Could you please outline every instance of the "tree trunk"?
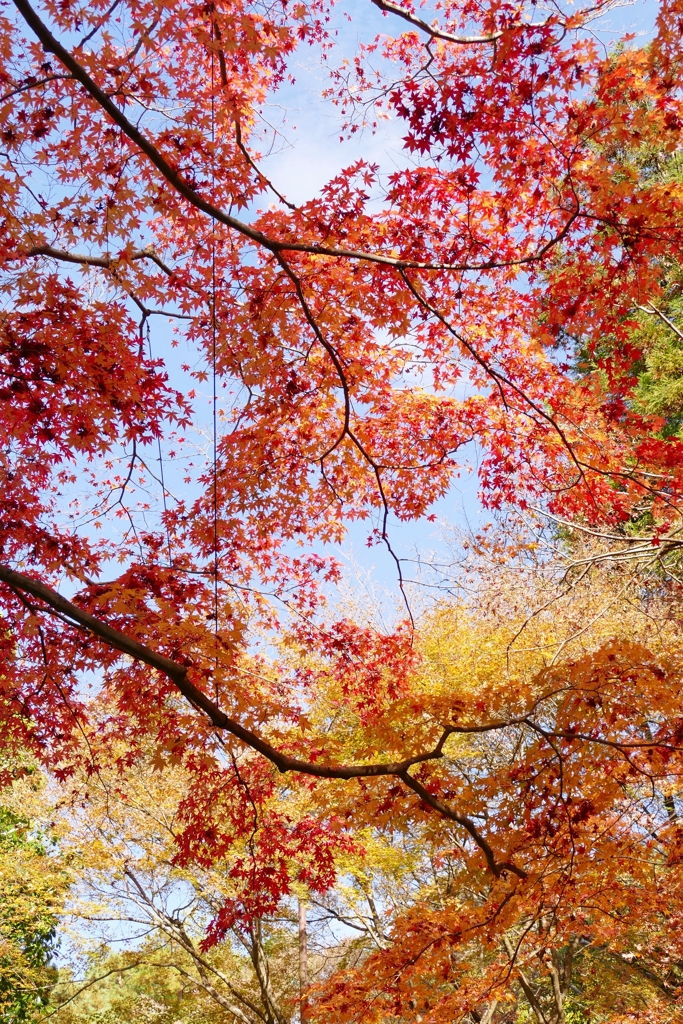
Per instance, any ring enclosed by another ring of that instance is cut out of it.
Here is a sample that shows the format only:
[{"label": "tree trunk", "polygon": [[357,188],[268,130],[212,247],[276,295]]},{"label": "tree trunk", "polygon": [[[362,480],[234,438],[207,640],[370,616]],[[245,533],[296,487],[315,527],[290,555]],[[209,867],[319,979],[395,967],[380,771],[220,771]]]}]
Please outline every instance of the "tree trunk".
[{"label": "tree trunk", "polygon": [[306,921],[306,905],[299,899],[298,908],[299,963],[300,1008],[300,1018],[301,1024],[305,1024],[307,1015],[306,1010],[306,993],[308,986],[307,930]]}]

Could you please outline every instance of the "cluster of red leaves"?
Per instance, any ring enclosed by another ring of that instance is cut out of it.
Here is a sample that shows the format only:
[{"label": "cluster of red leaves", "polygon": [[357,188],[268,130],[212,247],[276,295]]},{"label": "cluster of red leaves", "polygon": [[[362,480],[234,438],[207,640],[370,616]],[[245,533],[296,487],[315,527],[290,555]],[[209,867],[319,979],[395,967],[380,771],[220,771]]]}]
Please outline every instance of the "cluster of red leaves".
[{"label": "cluster of red leaves", "polygon": [[[310,732],[306,710],[318,690],[357,716],[365,732],[355,752],[362,765],[378,753],[397,758],[395,773],[369,772],[347,821],[400,812],[409,821],[456,804],[463,829],[493,801],[498,813],[485,838],[472,824],[471,870],[487,863],[495,890],[482,911],[504,924],[505,907],[545,907],[559,892],[568,907],[581,886],[547,874],[548,863],[594,866],[592,833],[609,836],[611,866],[635,841],[632,823],[622,835],[614,817],[632,762],[592,735],[643,712],[587,700],[559,705],[550,743],[542,723],[520,758],[466,789],[427,763],[410,775],[404,761],[438,742],[424,697],[409,692],[413,660],[409,632],[390,635],[322,621],[321,592],[338,574],[318,546],[343,539],[349,521],[369,520],[386,543],[388,519],[418,520],[447,492],[471,440],[481,448],[481,496],[491,507],[539,500],[563,516],[619,523],[644,496],[665,533],[683,497],[680,442],[654,440],[651,423],[630,409],[632,309],[660,295],[662,261],[682,259],[683,197],[678,186],[641,173],[625,155],[643,147],[670,154],[680,146],[680,0],[664,1],[651,47],[604,54],[583,27],[587,14],[557,12],[533,24],[519,6],[458,0],[439,5],[442,29],[416,28],[410,4],[393,5],[395,35],[365,46],[354,64],[355,83],[338,74],[334,88],[349,111],[383,102],[402,126],[410,163],[386,179],[362,162],[347,168],[306,204],[288,204],[257,166],[263,104],[285,81],[295,47],[316,42],[329,49],[324,1],[259,9],[241,0],[206,3],[142,0],[46,3],[41,11],[16,0],[0,12],[0,111],[3,128],[0,227],[0,430],[9,440],[0,457],[2,716],[7,737],[67,773],[85,737],[93,766],[111,750],[123,763],[156,743],[160,758],[181,757],[196,774],[182,856],[215,857],[259,826],[258,855],[243,865],[256,890],[215,926],[216,938],[237,913],[261,913],[289,890],[287,862],[308,845],[318,860],[305,879],[314,889],[330,884],[337,841],[332,813],[294,826],[267,811],[276,766],[312,776],[333,773],[344,744]],[[199,385],[214,362],[225,415],[213,458],[185,459],[183,492],[156,509],[130,489],[150,486],[149,442],[178,453],[198,415],[193,391],[179,395],[141,343],[140,325],[161,311],[183,320]],[[284,628],[277,602],[299,622],[292,643],[307,647],[299,676],[244,670],[244,659],[258,627],[267,638]],[[607,336],[615,342],[596,376],[577,381],[560,354],[576,338],[590,352]],[[244,782],[201,716],[182,705],[174,687],[180,678],[184,695],[236,744],[255,748]],[[667,733],[638,758],[661,758],[676,744],[669,706]],[[574,790],[568,805],[556,769],[555,739]],[[74,596],[71,611],[48,590],[32,591],[25,576]],[[619,875],[611,869],[595,891],[612,899]],[[107,622],[129,640],[108,639],[95,620]],[[602,666],[627,693],[632,680]],[[518,866],[513,901],[508,862]],[[659,684],[648,669],[648,701]],[[461,922],[437,927],[465,934]]]}]

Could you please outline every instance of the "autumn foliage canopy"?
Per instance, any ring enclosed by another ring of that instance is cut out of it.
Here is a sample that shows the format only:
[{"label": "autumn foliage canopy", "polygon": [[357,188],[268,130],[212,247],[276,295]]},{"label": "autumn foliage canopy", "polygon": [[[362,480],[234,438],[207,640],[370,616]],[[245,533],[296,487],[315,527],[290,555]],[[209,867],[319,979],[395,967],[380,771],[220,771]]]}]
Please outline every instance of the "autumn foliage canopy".
[{"label": "autumn foliage canopy", "polygon": [[[0,8],[1,172],[0,455],[0,713],[4,748],[30,753],[58,779],[128,768],[142,760],[184,768],[190,780],[177,837],[177,862],[209,865],[244,844],[232,867],[236,893],[216,912],[206,948],[236,923],[274,912],[295,884],[322,894],[334,883],[339,858],[361,849],[364,828],[399,829],[453,864],[462,882],[440,908],[415,906],[393,922],[392,943],[374,954],[372,969],[342,971],[310,996],[310,1019],[376,1021],[505,1020],[506,994],[535,956],[559,993],[568,956],[588,944],[607,946],[660,974],[663,1002],[645,1013],[615,1010],[612,1019],[672,1020],[678,990],[666,971],[683,959],[683,833],[672,796],[683,768],[683,667],[674,641],[611,634],[592,653],[526,661],[512,677],[503,659],[475,672],[478,652],[462,647],[456,675],[429,673],[409,601],[390,631],[336,612],[337,547],[355,521],[393,558],[392,525],[428,518],[477,449],[482,503],[490,510],[548,516],[608,541],[646,508],[648,530],[637,541],[650,557],[676,552],[683,508],[683,442],[634,402],[637,310],[659,318],[669,269],[683,260],[683,185],[660,169],[677,159],[683,122],[683,6],[663,0],[651,42],[606,48],[591,28],[610,4],[587,7],[445,0],[430,7],[366,0],[386,33],[361,43],[353,61],[337,64],[328,1],[59,0],[6,0]],[[283,194],[261,155],[269,144],[266,107],[287,93],[297,54],[320,48],[328,66],[327,97],[348,136],[388,116],[399,126],[405,160],[389,174],[359,160],[300,205]],[[397,594],[407,595],[402,564],[395,560]],[[283,791],[297,793],[296,812],[280,804]]]}]

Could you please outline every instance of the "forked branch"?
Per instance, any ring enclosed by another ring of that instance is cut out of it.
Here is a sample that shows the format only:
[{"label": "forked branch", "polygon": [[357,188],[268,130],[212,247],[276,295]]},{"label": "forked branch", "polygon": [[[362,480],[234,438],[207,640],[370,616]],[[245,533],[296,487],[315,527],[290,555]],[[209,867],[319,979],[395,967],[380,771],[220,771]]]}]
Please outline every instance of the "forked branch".
[{"label": "forked branch", "polygon": [[558,234],[543,244],[537,252],[514,259],[455,264],[404,259],[375,252],[365,252],[307,242],[299,242],[276,239],[231,215],[198,193],[168,161],[150,140],[125,115],[106,92],[98,86],[85,69],[75,58],[53,35],[27,0],[13,0],[16,8],[40,41],[45,51],[54,54],[57,58],[101,108],[156,168],[176,192],[192,205],[213,219],[236,231],[271,253],[291,251],[369,262],[401,270],[414,269],[462,272],[469,271],[482,271],[527,265],[542,259],[552,247],[561,241],[578,214],[572,213],[567,223]]},{"label": "forked branch", "polygon": [[292,771],[320,778],[349,780],[355,778],[390,776],[398,777],[430,807],[464,827],[483,853],[490,870],[497,877],[510,870],[520,878],[526,877],[526,872],[508,862],[498,863],[490,846],[472,821],[440,801],[409,774],[409,769],[415,765],[442,758],[445,741],[454,730],[450,727],[445,728],[436,746],[431,750],[397,762],[356,765],[328,765],[304,761],[285,754],[226,714],[200,689],[190,680],[187,666],[162,655],[85,611],[46,585],[0,564],[0,580],[11,588],[40,600],[45,607],[36,610],[51,612],[72,626],[76,626],[101,640],[110,647],[164,674],[193,707],[203,712],[213,727],[229,733],[273,763],[281,773]]},{"label": "forked branch", "polygon": [[500,38],[503,34],[501,30],[486,35],[468,36],[457,36],[451,33],[438,29],[409,11],[388,0],[371,0],[372,4],[384,12],[393,14],[406,21],[413,26],[425,32],[433,38],[461,45],[473,45],[491,43]]}]

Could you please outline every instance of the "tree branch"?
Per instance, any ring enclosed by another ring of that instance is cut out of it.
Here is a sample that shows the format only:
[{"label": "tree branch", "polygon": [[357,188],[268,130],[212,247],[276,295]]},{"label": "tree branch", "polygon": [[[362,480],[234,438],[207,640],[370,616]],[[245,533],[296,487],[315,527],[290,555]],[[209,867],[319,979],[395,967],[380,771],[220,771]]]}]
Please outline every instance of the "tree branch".
[{"label": "tree branch", "polygon": [[41,610],[52,611],[60,617],[90,633],[114,649],[166,675],[192,706],[204,713],[213,727],[229,733],[273,763],[281,773],[292,771],[320,778],[349,780],[355,778],[394,776],[399,778],[433,809],[463,826],[483,852],[490,870],[497,877],[509,870],[521,878],[526,878],[526,872],[509,862],[498,863],[491,848],[472,821],[440,801],[408,774],[414,765],[441,758],[446,740],[454,730],[450,727],[445,728],[436,746],[430,751],[396,762],[361,765],[327,765],[303,761],[285,754],[226,714],[201,690],[190,680],[187,667],[153,650],[80,608],[48,586],[0,564],[0,581],[42,601],[47,607]]},{"label": "tree branch", "polygon": [[447,818],[461,825],[470,835],[483,853],[491,873],[498,877],[509,871],[521,879],[527,878],[527,873],[510,861],[498,862],[491,847],[481,834],[472,820],[453,809],[432,794],[406,771],[398,773],[399,778],[421,798],[423,802]]},{"label": "tree branch", "polygon": [[569,222],[557,237],[550,239],[535,253],[516,259],[478,263],[449,264],[440,262],[424,262],[387,256],[380,253],[370,253],[309,243],[275,239],[217,207],[192,188],[154,145],[121,111],[106,92],[98,86],[85,69],[53,35],[27,0],[13,0],[14,5],[40,41],[46,52],[53,53],[111,119],[149,160],[178,194],[197,209],[273,253],[291,251],[364,261],[402,270],[415,269],[461,272],[468,271],[481,271],[526,265],[543,258],[554,245],[561,241],[577,213],[572,214]]},{"label": "tree branch", "polygon": [[385,0],[371,0],[371,3],[383,12],[396,15],[409,23],[425,32],[433,38],[461,45],[473,45],[490,43],[494,42],[502,36],[502,30],[487,35],[475,36],[457,36],[435,28],[419,17],[396,4]]},{"label": "tree branch", "polygon": [[[64,262],[82,265],[94,266],[109,269],[121,261],[122,257],[106,255],[100,256],[92,256],[59,249],[47,244],[34,246],[24,252],[18,251],[13,258],[46,256]],[[126,258],[131,261],[138,261],[144,259],[148,259],[155,263],[168,277],[175,272],[169,267],[150,249],[135,251]]]}]

